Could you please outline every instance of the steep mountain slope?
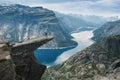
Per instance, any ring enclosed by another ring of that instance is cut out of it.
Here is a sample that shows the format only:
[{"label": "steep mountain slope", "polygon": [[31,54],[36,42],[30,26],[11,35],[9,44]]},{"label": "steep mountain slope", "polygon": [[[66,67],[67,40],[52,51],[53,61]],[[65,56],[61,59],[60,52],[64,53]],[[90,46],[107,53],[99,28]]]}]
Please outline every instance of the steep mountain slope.
[{"label": "steep mountain slope", "polygon": [[20,41],[33,38],[47,35],[51,35],[54,36],[54,40],[47,44],[46,46],[55,47],[59,47],[72,46],[77,44],[71,40],[72,37],[66,32],[63,29],[60,25],[57,18],[56,17],[53,11],[46,9],[45,9],[41,7],[32,7],[20,5],[16,4],[17,5],[0,6],[0,36],[1,34],[0,38],[4,40],[8,40],[14,42]]},{"label": "steep mountain slope", "polygon": [[11,44],[11,42],[1,41],[0,39],[0,80],[40,80],[42,75],[44,72],[46,68],[47,67],[43,65],[38,62],[34,56],[34,50],[35,50],[40,46],[44,44],[53,39],[53,37],[51,36],[47,37],[44,37],[36,38],[22,42],[14,43],[16,44]]},{"label": "steep mountain slope", "polygon": [[62,26],[64,26],[65,30],[68,30],[68,32],[75,31],[80,31],[84,29],[85,31],[85,29],[88,30],[97,28],[101,26],[106,22],[109,21],[113,21],[118,20],[118,17],[117,16],[109,17],[98,16],[92,15],[80,15],[68,14],[64,14],[56,12],[55,13],[58,19]]},{"label": "steep mountain slope", "polygon": [[120,34],[120,20],[112,22],[108,22],[103,25],[103,26],[94,31],[94,37],[92,39],[96,41],[97,40],[99,40],[105,37],[116,35]]},{"label": "steep mountain slope", "polygon": [[84,51],[79,52],[70,58],[65,62],[63,64],[57,65],[47,69],[42,79],[43,80],[120,80],[120,59],[120,35],[116,35],[118,36],[115,36],[103,39],[100,41],[99,41],[83,50]]},{"label": "steep mountain slope", "polygon": [[87,27],[93,27],[97,26],[92,23],[85,20],[81,18],[70,15],[67,15],[56,12],[57,13],[55,13],[58,19],[62,26],[64,26],[65,29],[69,31],[68,32],[76,31],[80,29],[82,26],[82,28]]}]

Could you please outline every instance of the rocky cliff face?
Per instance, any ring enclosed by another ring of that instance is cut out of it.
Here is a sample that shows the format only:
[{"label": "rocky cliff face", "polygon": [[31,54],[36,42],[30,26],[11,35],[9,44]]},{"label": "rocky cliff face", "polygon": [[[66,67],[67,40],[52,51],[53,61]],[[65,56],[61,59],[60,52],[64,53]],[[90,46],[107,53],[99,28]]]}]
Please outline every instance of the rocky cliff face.
[{"label": "rocky cliff face", "polygon": [[38,48],[40,46],[44,44],[54,38],[50,37],[40,37],[42,38],[37,38],[30,40],[18,43],[12,44],[11,44],[7,42],[0,42],[0,74],[1,72],[0,76],[0,80],[40,80],[40,79],[46,68],[47,67],[43,65],[38,62],[37,61],[34,56],[34,50]]},{"label": "rocky cliff face", "polygon": [[16,42],[26,40],[33,38],[44,36],[50,35],[54,36],[54,40],[53,40],[44,46],[49,47],[63,47],[76,45],[76,43],[72,41],[71,40],[72,37],[65,31],[63,29],[60,25],[57,18],[56,17],[53,11],[46,9],[45,9],[41,7],[32,7],[20,5],[16,4],[17,5],[1,6],[0,7],[0,38],[3,40],[8,40],[12,42]]},{"label": "rocky cliff face", "polygon": [[58,65],[52,67],[47,69],[43,77],[42,76],[42,80],[119,80],[120,78],[120,46],[120,35],[116,35],[118,36],[115,36],[103,39],[100,41],[99,41],[83,50],[84,51],[79,52],[70,58],[62,64]]},{"label": "rocky cliff face", "polygon": [[112,22],[108,22],[103,25],[103,26],[94,31],[94,37],[92,39],[96,41],[97,40],[99,40],[105,37],[112,36],[120,34],[120,20]]},{"label": "rocky cliff face", "polygon": [[10,48],[7,47],[9,47],[8,42],[6,42],[0,41],[0,80],[15,80],[15,73],[16,75],[15,69],[15,65],[10,55],[11,53]]}]

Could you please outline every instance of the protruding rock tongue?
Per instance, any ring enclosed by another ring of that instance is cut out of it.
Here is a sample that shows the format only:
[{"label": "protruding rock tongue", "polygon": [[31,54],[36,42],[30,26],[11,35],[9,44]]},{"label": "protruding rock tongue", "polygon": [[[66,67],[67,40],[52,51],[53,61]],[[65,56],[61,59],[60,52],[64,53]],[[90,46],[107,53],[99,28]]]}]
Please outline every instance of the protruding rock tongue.
[{"label": "protruding rock tongue", "polygon": [[51,40],[54,38],[50,36],[46,36],[46,37],[37,38],[22,42],[14,44],[13,46],[12,44],[12,49],[13,55],[12,53],[12,58],[16,66],[16,71],[17,77],[16,75],[16,80],[40,80],[40,79],[46,68],[47,67],[37,62],[36,58],[34,56],[34,50],[35,50],[39,47]]},{"label": "protruding rock tongue", "polygon": [[17,52],[21,52],[22,50],[33,51],[35,50],[44,44],[53,39],[53,37],[51,36],[46,36],[48,37],[44,37],[36,38],[22,42],[15,43],[12,48],[13,51]]}]

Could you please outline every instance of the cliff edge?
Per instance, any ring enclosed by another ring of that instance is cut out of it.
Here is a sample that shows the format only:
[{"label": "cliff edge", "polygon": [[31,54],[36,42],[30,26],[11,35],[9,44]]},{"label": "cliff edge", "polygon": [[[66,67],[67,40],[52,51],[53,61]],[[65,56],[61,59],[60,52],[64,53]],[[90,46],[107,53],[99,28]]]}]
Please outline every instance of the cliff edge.
[{"label": "cliff edge", "polygon": [[41,77],[44,72],[44,71],[46,68],[47,67],[43,65],[38,62],[37,61],[34,56],[34,50],[35,50],[39,47],[51,40],[54,38],[52,36],[48,36],[46,37],[35,38],[30,40],[29,40],[12,44],[8,42],[2,41],[0,41],[0,73],[3,73],[1,74],[0,75],[0,79],[3,80],[40,80]]}]

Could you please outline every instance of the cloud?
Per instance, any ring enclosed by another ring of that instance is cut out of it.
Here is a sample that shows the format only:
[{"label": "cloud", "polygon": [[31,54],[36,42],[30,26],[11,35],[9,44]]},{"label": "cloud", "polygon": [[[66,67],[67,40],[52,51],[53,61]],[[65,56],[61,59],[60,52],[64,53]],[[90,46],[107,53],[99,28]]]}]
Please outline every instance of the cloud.
[{"label": "cloud", "polygon": [[42,3],[34,4],[30,4],[33,6],[37,5],[41,5],[49,9],[51,9],[62,13],[71,14],[69,13],[75,14],[92,15],[92,14],[95,15],[101,15],[105,16],[108,15],[106,16],[116,15],[120,15],[120,1],[118,0],[76,0],[73,2],[72,2],[68,0],[67,0],[64,2],[60,1],[63,3],[55,2],[57,3],[49,3],[51,4],[43,2]]},{"label": "cloud", "polygon": [[74,14],[93,15],[102,15],[106,16],[113,15],[120,15],[120,0],[73,0],[75,1],[71,0],[28,0],[30,1],[26,0],[0,0],[0,3],[12,3],[10,4],[14,3],[27,5],[32,6],[42,6],[49,9],[63,13],[70,14],[70,13]]},{"label": "cloud", "polygon": [[[58,3],[71,2],[71,0],[0,0],[0,3],[12,3],[10,4],[15,3]],[[74,0],[75,2],[80,0]],[[73,2],[73,1],[72,0],[72,2]]]},{"label": "cloud", "polygon": [[41,0],[41,2],[48,3],[60,3],[69,2],[73,2],[86,1],[90,1],[94,2],[99,0]]}]

